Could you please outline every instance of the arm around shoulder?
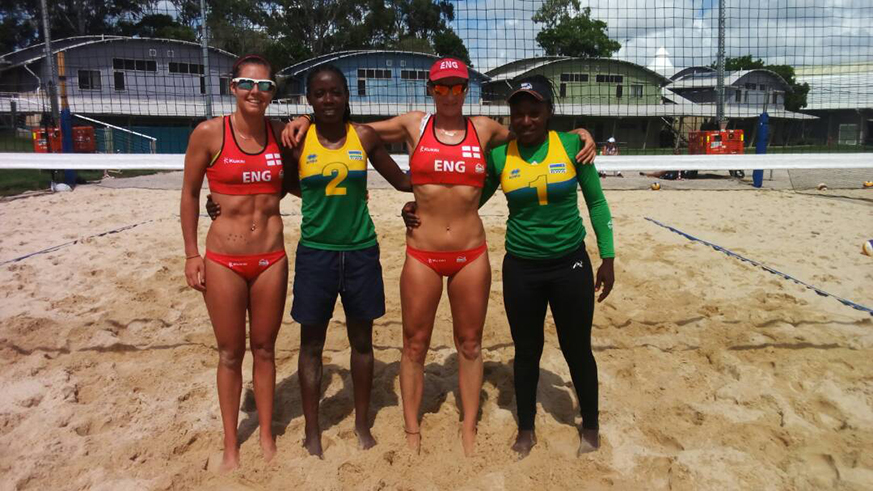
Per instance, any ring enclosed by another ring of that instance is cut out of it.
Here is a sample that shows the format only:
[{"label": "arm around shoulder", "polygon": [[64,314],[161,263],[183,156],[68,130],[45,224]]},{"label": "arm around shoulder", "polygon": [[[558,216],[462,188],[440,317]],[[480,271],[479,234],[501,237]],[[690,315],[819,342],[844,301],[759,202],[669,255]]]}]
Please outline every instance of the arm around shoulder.
[{"label": "arm around shoulder", "polygon": [[508,142],[511,138],[511,133],[509,129],[491,118],[484,116],[475,116],[471,118],[480,140],[480,143],[487,149],[492,149],[503,144]]},{"label": "arm around shoulder", "polygon": [[418,134],[418,128],[425,113],[420,111],[411,111],[386,120],[367,123],[365,124],[375,130],[385,143],[401,143],[405,142],[410,143],[413,136]]},{"label": "arm around shoulder", "polygon": [[403,172],[385,148],[383,141],[379,134],[372,128],[366,125],[353,125],[356,131],[370,162],[377,171],[396,189],[400,191],[409,192],[413,191],[410,178],[408,174]]}]

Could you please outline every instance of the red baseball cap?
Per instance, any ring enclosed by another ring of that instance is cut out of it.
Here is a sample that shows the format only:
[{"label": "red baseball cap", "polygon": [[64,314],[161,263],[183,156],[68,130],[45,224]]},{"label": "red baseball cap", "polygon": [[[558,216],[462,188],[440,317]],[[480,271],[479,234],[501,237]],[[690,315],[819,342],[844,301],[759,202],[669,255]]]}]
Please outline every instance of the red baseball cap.
[{"label": "red baseball cap", "polygon": [[430,69],[429,76],[429,81],[435,81],[446,78],[457,77],[455,78],[469,79],[468,69],[464,62],[454,58],[443,58],[434,62]]}]

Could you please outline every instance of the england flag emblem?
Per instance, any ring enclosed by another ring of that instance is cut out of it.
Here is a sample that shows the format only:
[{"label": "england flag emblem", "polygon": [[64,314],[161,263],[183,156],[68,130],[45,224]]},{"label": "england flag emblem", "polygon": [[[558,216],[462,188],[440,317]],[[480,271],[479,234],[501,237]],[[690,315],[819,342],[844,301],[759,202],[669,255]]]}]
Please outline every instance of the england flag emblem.
[{"label": "england flag emblem", "polygon": [[481,158],[480,147],[476,146],[468,146],[464,145],[466,146],[462,146],[462,156],[465,158]]},{"label": "england flag emblem", "polygon": [[281,156],[277,153],[273,154],[269,153],[264,155],[266,162],[266,166],[277,166],[282,165]]}]

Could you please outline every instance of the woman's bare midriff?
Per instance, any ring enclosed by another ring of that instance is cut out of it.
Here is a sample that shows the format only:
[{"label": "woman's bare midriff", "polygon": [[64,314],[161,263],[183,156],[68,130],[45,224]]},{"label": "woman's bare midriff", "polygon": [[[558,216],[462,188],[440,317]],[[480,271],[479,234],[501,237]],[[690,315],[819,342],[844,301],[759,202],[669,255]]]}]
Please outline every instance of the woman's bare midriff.
[{"label": "woman's bare midriff", "polygon": [[235,255],[251,255],[272,252],[284,249],[283,226],[279,208],[280,196],[275,194],[231,195],[212,193],[212,199],[221,206],[221,214],[211,225],[206,238],[206,249],[218,254]]},{"label": "woman's bare midriff", "polygon": [[431,184],[413,185],[418,217],[419,216],[421,223],[419,227],[407,232],[407,244],[413,248],[428,251],[462,251],[475,248],[485,243],[485,231],[478,213],[478,209],[481,193],[481,188],[463,185]]}]

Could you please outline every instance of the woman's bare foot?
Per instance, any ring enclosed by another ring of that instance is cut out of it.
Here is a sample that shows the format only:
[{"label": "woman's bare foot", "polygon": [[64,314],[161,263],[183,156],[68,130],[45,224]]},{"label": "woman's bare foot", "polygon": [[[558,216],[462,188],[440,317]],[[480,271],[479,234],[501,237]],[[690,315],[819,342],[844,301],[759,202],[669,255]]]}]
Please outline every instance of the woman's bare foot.
[{"label": "woman's bare foot", "polygon": [[461,432],[461,438],[464,451],[466,457],[472,457],[474,454],[476,442],[477,432],[477,427],[473,426],[472,428],[462,427]]},{"label": "woman's bare foot", "polygon": [[528,456],[532,448],[536,443],[535,431],[533,429],[529,430],[519,430],[515,443],[511,446],[512,450],[518,453],[519,459],[522,459]]},{"label": "woman's bare foot", "polygon": [[310,455],[316,456],[323,460],[323,452],[322,448],[320,431],[317,430],[312,432],[307,431],[303,443],[304,448],[306,448]]},{"label": "woman's bare foot", "polygon": [[375,446],[376,442],[370,431],[369,427],[365,426],[359,427],[356,426],[355,433],[358,439],[359,449],[366,450]]},{"label": "woman's bare foot", "polygon": [[239,456],[239,448],[236,446],[226,446],[223,452],[222,462],[218,470],[219,473],[223,474],[231,472],[239,467],[240,463]]},{"label": "woman's bare foot", "polygon": [[588,429],[582,428],[579,430],[580,438],[580,445],[576,456],[580,456],[586,453],[597,451],[600,447],[599,429]]},{"label": "woman's bare foot", "polygon": [[412,432],[408,430],[404,430],[406,434],[406,439],[408,448],[415,454],[420,455],[421,437],[420,429],[417,431]]},{"label": "woman's bare foot", "polygon": [[277,449],[275,441],[272,435],[265,435],[261,434],[260,437],[260,444],[262,452],[263,457],[266,462],[271,462],[277,453]]}]

